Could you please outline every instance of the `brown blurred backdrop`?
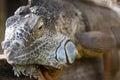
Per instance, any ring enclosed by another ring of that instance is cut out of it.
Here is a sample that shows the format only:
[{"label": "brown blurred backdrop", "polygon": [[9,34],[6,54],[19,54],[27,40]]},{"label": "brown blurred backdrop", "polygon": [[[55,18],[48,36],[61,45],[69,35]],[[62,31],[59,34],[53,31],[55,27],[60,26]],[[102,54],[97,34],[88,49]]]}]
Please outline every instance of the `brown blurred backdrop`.
[{"label": "brown blurred backdrop", "polygon": [[[14,14],[14,12],[19,6],[26,5],[27,4],[27,0],[0,0],[0,45],[1,43],[2,42],[4,38],[5,24],[6,19],[10,16]],[[0,46],[0,54],[4,53],[3,52],[1,48],[1,44]]]}]

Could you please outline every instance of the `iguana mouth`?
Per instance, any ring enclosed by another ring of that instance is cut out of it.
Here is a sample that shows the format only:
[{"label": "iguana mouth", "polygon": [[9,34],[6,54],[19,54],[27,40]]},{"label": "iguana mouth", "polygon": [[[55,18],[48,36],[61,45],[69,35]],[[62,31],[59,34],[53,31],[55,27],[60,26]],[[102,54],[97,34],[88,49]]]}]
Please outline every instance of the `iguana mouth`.
[{"label": "iguana mouth", "polygon": [[[25,65],[26,63],[29,64],[36,64],[49,66],[57,68],[60,68],[67,63],[73,63],[74,59],[75,61],[75,56],[76,56],[78,52],[77,51],[74,44],[73,43],[68,37],[63,35],[59,33],[55,36],[50,38],[45,41],[46,36],[45,38],[41,38],[37,39],[34,41],[27,47],[20,48],[16,50],[12,49],[11,50],[7,48],[7,49],[4,50],[5,55],[6,53],[8,63],[14,65],[21,65],[19,64]],[[5,44],[4,42],[3,46]]]}]

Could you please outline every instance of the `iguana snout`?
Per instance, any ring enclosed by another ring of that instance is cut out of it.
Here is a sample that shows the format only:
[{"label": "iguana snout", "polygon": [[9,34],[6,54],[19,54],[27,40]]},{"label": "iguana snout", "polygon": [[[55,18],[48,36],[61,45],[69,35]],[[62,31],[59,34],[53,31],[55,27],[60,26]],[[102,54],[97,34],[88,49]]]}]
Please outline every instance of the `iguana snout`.
[{"label": "iguana snout", "polygon": [[13,59],[14,56],[18,56],[19,54],[15,52],[18,52],[18,50],[21,50],[28,47],[34,40],[34,36],[33,38],[31,34],[32,30],[32,29],[34,25],[34,23],[32,26],[30,20],[28,19],[32,18],[34,22],[38,19],[38,17],[34,15],[30,15],[32,16],[30,17],[29,18],[30,14],[26,15],[22,17],[21,15],[16,15],[9,18],[6,23],[5,39],[4,40],[2,43],[2,46],[5,51],[6,52],[4,52],[9,62],[9,58],[12,59]]}]

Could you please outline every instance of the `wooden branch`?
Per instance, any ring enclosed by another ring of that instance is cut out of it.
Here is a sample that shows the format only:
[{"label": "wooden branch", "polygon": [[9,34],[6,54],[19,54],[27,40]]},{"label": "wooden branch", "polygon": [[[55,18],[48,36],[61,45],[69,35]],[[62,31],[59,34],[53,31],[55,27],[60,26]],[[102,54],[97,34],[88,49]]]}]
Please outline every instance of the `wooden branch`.
[{"label": "wooden branch", "polygon": [[6,58],[4,54],[0,54],[0,60],[5,60]]}]

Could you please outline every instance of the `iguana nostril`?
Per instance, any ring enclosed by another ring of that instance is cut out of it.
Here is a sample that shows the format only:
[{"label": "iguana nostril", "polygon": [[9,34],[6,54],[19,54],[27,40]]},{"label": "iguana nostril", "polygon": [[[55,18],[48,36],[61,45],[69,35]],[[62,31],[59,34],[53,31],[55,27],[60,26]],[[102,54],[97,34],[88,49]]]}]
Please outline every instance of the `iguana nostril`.
[{"label": "iguana nostril", "polygon": [[15,40],[11,42],[10,48],[15,51],[19,49],[25,48],[24,47],[24,43],[21,39],[21,41],[19,40]]}]

